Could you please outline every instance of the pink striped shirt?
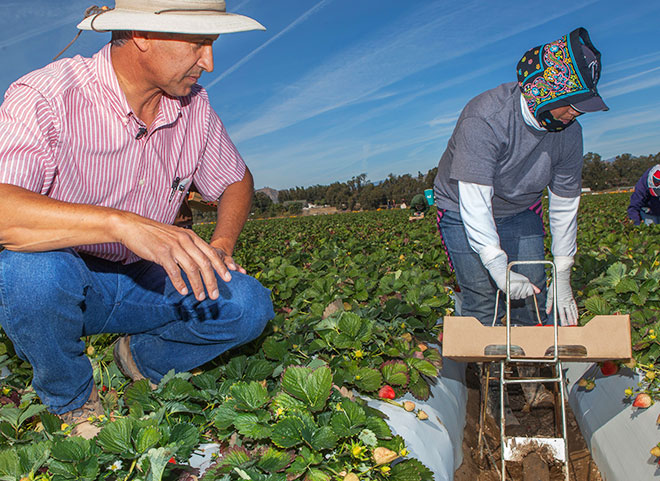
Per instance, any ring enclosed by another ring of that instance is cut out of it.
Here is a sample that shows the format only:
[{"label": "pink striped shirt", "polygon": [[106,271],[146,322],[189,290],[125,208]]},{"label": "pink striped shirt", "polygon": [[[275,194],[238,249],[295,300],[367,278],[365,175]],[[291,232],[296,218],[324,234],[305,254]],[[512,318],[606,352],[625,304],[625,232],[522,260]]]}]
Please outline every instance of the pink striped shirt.
[{"label": "pink striped shirt", "polygon": [[[210,105],[205,90],[197,84],[189,96],[181,98],[162,97],[158,114],[147,134],[135,139],[145,125],[134,115],[119,85],[111,63],[109,44],[91,58],[75,57],[58,61],[24,76],[9,87],[0,110],[0,183],[13,184],[61,201],[97,205],[128,211],[169,225],[173,222],[192,180],[206,202],[217,200],[229,185],[242,179],[246,167],[219,118]],[[109,243],[76,247],[77,250],[114,261],[133,262],[139,258],[122,245]],[[171,199],[173,181],[180,178],[180,187]]]}]

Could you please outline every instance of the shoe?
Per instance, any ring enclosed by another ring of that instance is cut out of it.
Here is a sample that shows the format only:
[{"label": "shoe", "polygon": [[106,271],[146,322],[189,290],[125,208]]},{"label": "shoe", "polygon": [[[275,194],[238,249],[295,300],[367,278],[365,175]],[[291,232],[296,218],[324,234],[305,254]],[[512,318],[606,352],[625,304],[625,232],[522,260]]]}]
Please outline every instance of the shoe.
[{"label": "shoe", "polygon": [[530,407],[537,408],[550,408],[554,406],[555,397],[544,385],[540,385],[536,392],[536,394],[530,403]]},{"label": "shoe", "polygon": [[104,410],[100,401],[97,388],[94,384],[89,398],[84,405],[78,408],[60,415],[59,416],[63,423],[73,426],[71,433],[72,436],[80,436],[86,439],[92,439],[97,435],[101,428],[93,424],[94,419],[104,414]]},{"label": "shoe", "polygon": [[[523,411],[528,413],[531,408],[550,408],[554,406],[554,395],[540,382],[538,383],[523,383],[521,386],[524,396],[526,402]],[[519,376],[525,378],[538,377],[540,374],[540,370],[538,366],[519,365],[518,370]]]},{"label": "shoe", "polygon": [[[123,375],[134,382],[147,379],[139,370],[133,358],[130,348],[130,336],[122,336],[116,343],[113,350],[113,357],[118,368]],[[149,384],[152,390],[156,389],[157,385],[149,380]]]}]

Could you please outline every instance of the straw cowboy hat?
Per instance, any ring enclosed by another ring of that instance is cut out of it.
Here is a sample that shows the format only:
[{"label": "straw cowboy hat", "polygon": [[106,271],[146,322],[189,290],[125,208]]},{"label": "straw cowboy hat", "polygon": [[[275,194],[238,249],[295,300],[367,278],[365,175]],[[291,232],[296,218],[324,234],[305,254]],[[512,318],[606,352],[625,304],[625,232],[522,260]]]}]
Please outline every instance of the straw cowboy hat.
[{"label": "straw cowboy hat", "polygon": [[115,8],[101,7],[92,7],[86,12],[86,17],[77,27],[82,30],[108,31],[117,30],[130,30],[193,34],[222,34],[254,30],[266,30],[261,24],[252,18],[226,12],[225,0],[115,0]]}]

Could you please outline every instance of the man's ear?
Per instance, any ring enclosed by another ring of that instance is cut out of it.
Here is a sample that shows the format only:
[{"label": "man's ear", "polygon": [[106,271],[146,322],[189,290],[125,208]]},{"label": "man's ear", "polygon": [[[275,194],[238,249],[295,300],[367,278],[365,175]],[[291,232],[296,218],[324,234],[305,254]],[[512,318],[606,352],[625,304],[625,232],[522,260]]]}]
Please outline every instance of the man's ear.
[{"label": "man's ear", "polygon": [[143,52],[147,51],[149,48],[149,32],[135,31],[133,33],[132,40],[138,49]]}]

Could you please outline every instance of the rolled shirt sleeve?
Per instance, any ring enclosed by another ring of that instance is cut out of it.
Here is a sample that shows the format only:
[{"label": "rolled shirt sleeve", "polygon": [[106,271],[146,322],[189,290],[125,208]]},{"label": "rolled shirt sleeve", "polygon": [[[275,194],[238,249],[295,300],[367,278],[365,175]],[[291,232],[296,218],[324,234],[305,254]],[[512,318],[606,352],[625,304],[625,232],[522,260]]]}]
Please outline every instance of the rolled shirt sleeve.
[{"label": "rolled shirt sleeve", "polygon": [[25,85],[14,84],[6,94],[4,103],[0,107],[0,183],[15,185],[37,193],[47,194],[56,174],[55,153],[58,143],[58,134],[57,121],[51,106],[39,92]]},{"label": "rolled shirt sleeve", "polygon": [[243,179],[246,168],[244,161],[229,136],[220,118],[213,109],[209,108],[209,116],[207,140],[194,181],[196,186],[203,198],[207,201],[216,201],[228,186]]}]

